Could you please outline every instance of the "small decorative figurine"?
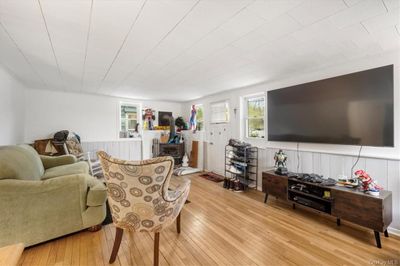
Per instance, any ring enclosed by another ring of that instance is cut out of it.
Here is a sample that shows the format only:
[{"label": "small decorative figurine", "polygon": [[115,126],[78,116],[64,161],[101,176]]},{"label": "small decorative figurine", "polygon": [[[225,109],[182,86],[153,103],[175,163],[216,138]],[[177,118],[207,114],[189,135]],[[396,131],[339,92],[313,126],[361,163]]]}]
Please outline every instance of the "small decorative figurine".
[{"label": "small decorative figurine", "polygon": [[189,166],[188,163],[189,160],[187,155],[186,152],[182,160],[182,167],[188,167]]},{"label": "small decorative figurine", "polygon": [[275,173],[280,175],[284,175],[288,174],[288,172],[286,166],[287,155],[281,150],[280,149],[277,153],[276,152],[274,157],[275,163],[275,169],[276,167]]},{"label": "small decorative figurine", "polygon": [[144,122],[143,129],[152,130],[154,129],[154,121],[155,119],[154,110],[153,110],[150,108],[145,108],[143,111],[143,118]]},{"label": "small decorative figurine", "polygon": [[355,173],[356,176],[361,183],[361,189],[366,193],[370,194],[374,196],[379,196],[379,191],[383,189],[384,188],[380,186],[363,170],[357,170]]},{"label": "small decorative figurine", "polygon": [[197,125],[196,117],[196,113],[197,113],[195,105],[192,105],[191,109],[190,122],[190,130],[196,131],[196,123]]}]

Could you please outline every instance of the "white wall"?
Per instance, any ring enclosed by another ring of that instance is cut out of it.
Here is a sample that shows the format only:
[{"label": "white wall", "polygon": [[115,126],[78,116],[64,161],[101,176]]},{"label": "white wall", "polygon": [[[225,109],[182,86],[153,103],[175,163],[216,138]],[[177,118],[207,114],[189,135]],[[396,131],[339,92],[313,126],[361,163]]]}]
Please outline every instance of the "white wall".
[{"label": "white wall", "polygon": [[[266,93],[266,91],[349,73],[390,64],[394,64],[395,125],[395,148],[383,148],[367,147],[363,148],[362,157],[357,166],[358,169],[366,169],[384,188],[393,192],[393,211],[394,215],[391,227],[400,231],[400,81],[400,53],[396,52],[366,58],[348,63],[349,64],[335,66],[308,73],[288,74],[287,77],[257,85],[225,92],[188,102],[184,105],[183,110],[190,110],[191,104],[203,104],[205,111],[205,140],[209,141],[211,130],[214,126],[209,123],[210,119],[209,108],[210,103],[222,100],[229,100],[230,106],[230,122],[226,126],[228,137],[241,138],[260,148],[259,160],[260,172],[273,165],[273,154],[279,148],[283,148],[289,155],[288,167],[290,171],[297,171],[296,143],[272,142],[265,140],[253,140],[243,138],[243,118],[239,111],[244,96],[260,93]],[[351,166],[355,161],[359,146],[311,144],[300,143],[300,172],[312,172],[322,174],[326,177],[336,178],[338,174],[350,175]],[[213,157],[217,153],[208,153],[208,161],[215,162],[224,162]],[[213,143],[223,148],[226,143]],[[259,190],[261,183],[261,173],[259,179]],[[233,109],[237,110],[235,115]]]},{"label": "white wall", "polygon": [[24,100],[23,96],[24,92],[24,87],[12,76],[3,68],[0,65],[0,145],[8,145],[21,143],[23,142],[24,128]]},{"label": "white wall", "polygon": [[65,129],[73,131],[79,134],[83,141],[111,141],[117,139],[119,130],[118,120],[119,110],[119,101],[137,103],[142,103],[142,107],[149,107],[159,111],[172,111],[175,117],[182,115],[181,103],[154,101],[136,100],[86,94],[58,92],[43,90],[27,90],[25,94],[26,108],[25,131],[25,142],[31,142],[36,139],[51,137],[55,132]]}]

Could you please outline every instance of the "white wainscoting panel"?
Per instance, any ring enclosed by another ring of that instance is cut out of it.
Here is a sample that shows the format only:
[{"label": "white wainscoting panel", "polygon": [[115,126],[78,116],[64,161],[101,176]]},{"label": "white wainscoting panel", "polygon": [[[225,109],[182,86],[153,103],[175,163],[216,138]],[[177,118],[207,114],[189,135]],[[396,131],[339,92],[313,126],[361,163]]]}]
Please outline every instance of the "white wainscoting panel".
[{"label": "white wainscoting panel", "polygon": [[95,153],[100,150],[103,150],[109,154],[113,157],[120,159],[127,160],[142,160],[142,140],[121,140],[119,141],[104,141],[86,142],[82,142],[83,151],[88,152]]},{"label": "white wainscoting panel", "polygon": [[393,207],[392,205],[393,213],[393,221],[391,225],[391,227],[397,229],[400,234],[400,165],[399,161],[388,160],[387,169],[388,176],[387,177],[388,183],[387,188],[388,186],[388,190],[392,191],[392,195]]}]

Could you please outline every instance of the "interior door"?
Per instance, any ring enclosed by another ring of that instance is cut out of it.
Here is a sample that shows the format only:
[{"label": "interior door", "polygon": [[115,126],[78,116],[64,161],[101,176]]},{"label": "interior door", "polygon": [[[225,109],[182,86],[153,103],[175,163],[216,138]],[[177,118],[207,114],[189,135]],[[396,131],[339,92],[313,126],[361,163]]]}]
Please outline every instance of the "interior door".
[{"label": "interior door", "polygon": [[229,138],[228,129],[228,124],[211,124],[208,135],[208,153],[207,151],[208,156],[207,161],[208,159],[208,170],[224,176],[225,164],[225,147],[228,142]]},{"label": "interior door", "polygon": [[215,172],[216,167],[215,158],[216,145],[217,139],[216,141],[216,136],[215,131],[216,133],[215,126],[216,125],[211,124],[208,130],[207,143],[208,143],[207,150],[207,170],[213,172]]}]

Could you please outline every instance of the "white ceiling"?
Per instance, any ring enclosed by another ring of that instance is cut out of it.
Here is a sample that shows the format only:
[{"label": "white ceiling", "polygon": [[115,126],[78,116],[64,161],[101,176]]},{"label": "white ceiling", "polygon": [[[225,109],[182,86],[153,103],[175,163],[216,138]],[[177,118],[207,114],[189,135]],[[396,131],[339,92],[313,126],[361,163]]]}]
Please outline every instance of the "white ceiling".
[{"label": "white ceiling", "polygon": [[102,0],[0,0],[0,63],[29,87],[58,90],[101,94],[128,97],[185,101],[214,93],[284,77],[296,71],[319,68],[331,64],[338,64],[349,60],[400,48],[400,0],[180,0]]}]

